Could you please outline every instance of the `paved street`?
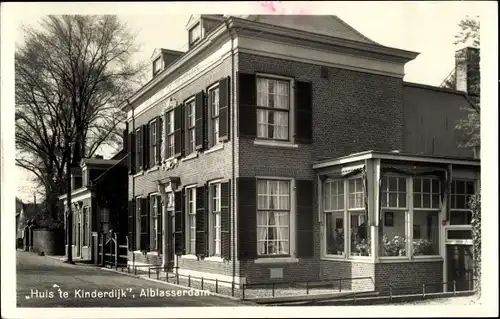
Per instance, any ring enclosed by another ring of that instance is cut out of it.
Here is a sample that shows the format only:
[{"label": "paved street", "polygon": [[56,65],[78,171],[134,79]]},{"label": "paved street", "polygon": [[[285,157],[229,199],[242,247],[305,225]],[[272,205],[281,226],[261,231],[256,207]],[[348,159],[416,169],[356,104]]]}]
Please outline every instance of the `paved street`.
[{"label": "paved street", "polygon": [[189,290],[169,285],[132,277],[85,265],[69,265],[49,257],[33,255],[32,253],[17,251],[17,307],[162,307],[181,306],[185,307],[206,306],[239,306],[244,304],[235,301],[215,296],[193,295],[193,291],[188,295]]}]

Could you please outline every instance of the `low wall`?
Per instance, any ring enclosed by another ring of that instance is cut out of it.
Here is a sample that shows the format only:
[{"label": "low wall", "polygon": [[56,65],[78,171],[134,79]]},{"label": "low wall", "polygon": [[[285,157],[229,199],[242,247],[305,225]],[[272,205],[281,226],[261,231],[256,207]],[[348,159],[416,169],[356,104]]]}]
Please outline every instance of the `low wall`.
[{"label": "low wall", "polygon": [[33,252],[38,253],[42,252],[46,255],[65,255],[64,235],[65,233],[63,229],[55,229],[51,230],[47,229],[33,229]]}]

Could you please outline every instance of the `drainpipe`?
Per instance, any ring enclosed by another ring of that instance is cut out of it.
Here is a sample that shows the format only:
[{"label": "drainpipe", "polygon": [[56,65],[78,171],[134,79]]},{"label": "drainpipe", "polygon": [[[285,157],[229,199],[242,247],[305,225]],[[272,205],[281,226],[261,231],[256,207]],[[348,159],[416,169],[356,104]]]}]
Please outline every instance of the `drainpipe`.
[{"label": "drainpipe", "polygon": [[[131,170],[132,176],[132,200],[134,200],[135,196],[135,183],[134,170]],[[135,114],[134,109],[135,108],[131,107],[132,111],[132,134],[135,134]],[[136,219],[135,212],[135,208],[137,204],[138,203],[135,203],[134,208],[134,212],[132,212],[133,218],[135,221]],[[132,251],[133,257],[133,266],[135,269],[135,255],[134,251]],[[130,107],[131,105],[128,98],[127,102]],[[135,235],[136,231],[136,228],[133,234]],[[131,149],[134,146],[130,145]],[[132,238],[128,239],[132,241]],[[132,164],[132,157],[131,159],[130,158]],[[135,167],[135,162],[134,165]]]},{"label": "drainpipe", "polygon": [[[235,212],[236,211],[235,202],[236,189],[235,172],[235,115],[234,117],[235,109],[235,102],[229,104],[233,106],[233,110],[230,109],[231,119],[231,133],[232,157],[232,179],[231,186],[232,190],[231,203],[232,211]],[[234,54],[234,38],[229,25],[229,18],[225,16],[224,21],[225,25],[231,38],[231,76],[232,80],[230,84],[231,90],[231,100],[235,101],[234,98],[235,87],[234,83],[236,83],[235,77]],[[235,218],[236,214],[233,214],[231,219],[232,227],[231,237],[232,235],[232,260],[233,266],[232,277],[233,277],[232,281],[235,282],[236,272],[235,268],[236,264],[235,260],[236,255]]]}]

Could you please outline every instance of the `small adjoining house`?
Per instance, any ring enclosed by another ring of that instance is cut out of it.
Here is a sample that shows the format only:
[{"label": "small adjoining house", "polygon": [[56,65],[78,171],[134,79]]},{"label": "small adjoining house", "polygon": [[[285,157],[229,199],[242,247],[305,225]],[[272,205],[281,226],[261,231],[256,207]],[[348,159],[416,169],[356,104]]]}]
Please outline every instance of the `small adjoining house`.
[{"label": "small adjoining house", "polygon": [[151,58],[152,79],[122,104],[127,114],[129,263],[175,267],[180,274],[242,283],[368,277],[375,289],[418,287],[427,284],[446,290],[451,288],[442,282],[457,280],[459,289],[470,288],[471,237],[470,214],[465,202],[479,187],[480,162],[471,150],[456,147],[461,135],[455,129],[456,123],[472,105],[464,92],[404,82],[404,65],[416,58],[419,53],[383,46],[364,36],[336,16],[300,16],[256,15],[246,16],[192,15],[186,26],[189,50],[185,52],[157,49]]},{"label": "small adjoining house", "polygon": [[[101,156],[81,159],[80,167],[72,169],[72,183],[71,206],[73,216],[71,228],[72,232],[72,256],[78,259],[93,260],[92,245],[92,233],[96,232],[107,233],[111,230],[118,234],[120,242],[124,242],[127,231],[127,203],[126,199],[128,186],[127,179],[126,153],[122,150],[110,159],[105,159]],[[64,202],[65,214],[67,211],[67,194],[63,194],[58,198]],[[67,228],[65,217],[65,229]]]}]

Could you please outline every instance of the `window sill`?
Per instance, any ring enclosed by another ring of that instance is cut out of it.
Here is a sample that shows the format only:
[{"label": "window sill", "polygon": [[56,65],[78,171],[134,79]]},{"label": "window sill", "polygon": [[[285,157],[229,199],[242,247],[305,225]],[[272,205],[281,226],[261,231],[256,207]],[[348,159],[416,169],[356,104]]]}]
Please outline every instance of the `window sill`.
[{"label": "window sill", "polygon": [[225,149],[224,148],[224,143],[219,143],[213,146],[209,149],[204,152],[204,154],[207,154],[215,152],[219,150]]},{"label": "window sill", "polygon": [[270,258],[261,258],[254,260],[254,263],[259,264],[270,264],[289,263],[296,263],[300,260],[298,258],[292,257],[272,257]]},{"label": "window sill", "polygon": [[146,171],[146,173],[154,172],[155,171],[159,170],[159,166],[157,165],[155,165],[155,166]]},{"label": "window sill", "polygon": [[181,259],[194,260],[198,260],[198,257],[195,255],[191,255],[191,254],[189,255],[183,255],[182,254]]},{"label": "window sill", "polygon": [[347,258],[339,256],[340,257],[328,256],[323,256],[325,257],[321,257],[320,260],[325,261],[347,262],[352,263],[373,263],[375,262],[371,259],[363,258]]},{"label": "window sill", "polygon": [[187,156],[182,159],[181,158],[181,162],[185,162],[193,159],[198,157],[198,152],[196,151]]},{"label": "window sill", "polygon": [[414,257],[410,259],[408,257],[404,258],[391,258],[383,257],[378,259],[379,264],[380,263],[402,263],[423,262],[428,262],[443,261],[443,258],[440,256],[432,257],[434,256],[422,256],[420,257]]},{"label": "window sill", "polygon": [[144,171],[142,169],[141,171],[133,175],[134,178],[137,177],[144,175]]},{"label": "window sill", "polygon": [[270,147],[274,147],[293,148],[298,148],[298,144],[295,144],[291,142],[280,141],[268,140],[263,140],[255,139],[254,141],[254,145],[259,146]]},{"label": "window sill", "polygon": [[204,258],[205,261],[222,262],[220,263],[224,262],[224,259],[218,256],[211,256],[209,257]]}]

